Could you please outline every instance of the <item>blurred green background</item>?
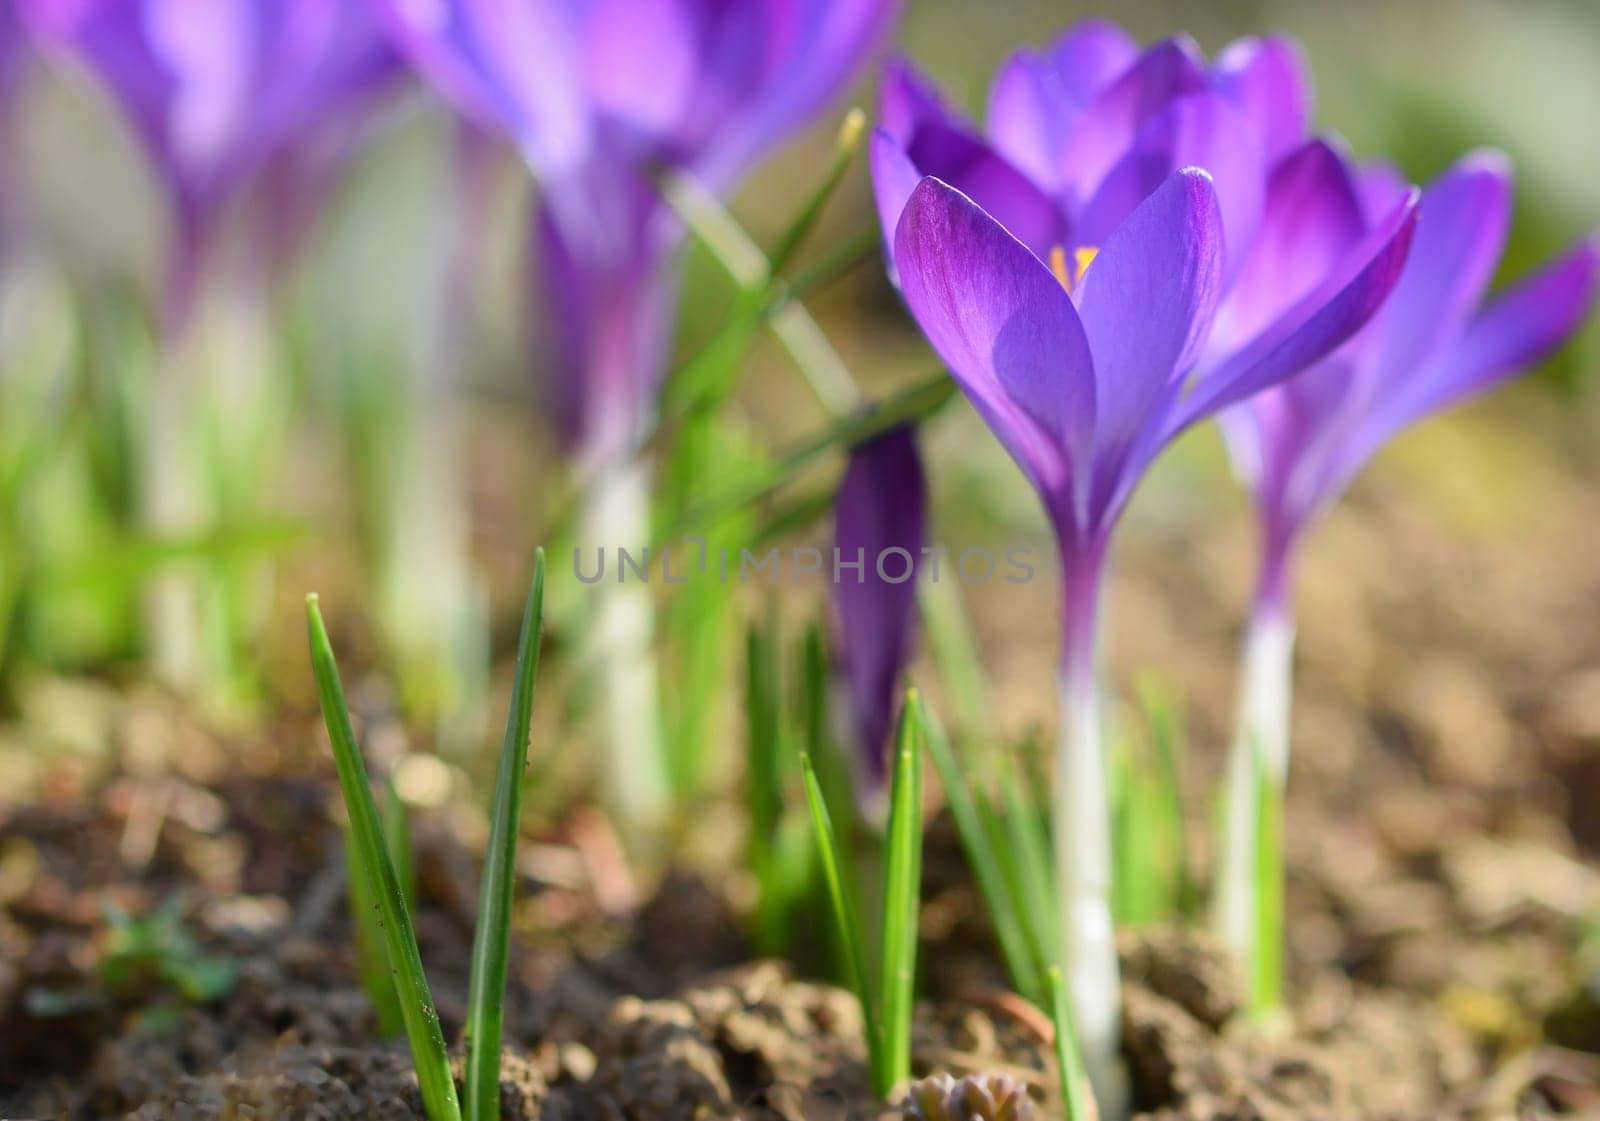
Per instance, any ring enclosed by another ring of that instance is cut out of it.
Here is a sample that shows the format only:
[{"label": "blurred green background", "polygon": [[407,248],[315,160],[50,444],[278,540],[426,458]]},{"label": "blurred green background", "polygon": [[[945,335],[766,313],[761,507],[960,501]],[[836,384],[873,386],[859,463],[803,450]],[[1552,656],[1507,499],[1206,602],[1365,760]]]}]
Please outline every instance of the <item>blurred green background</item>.
[{"label": "blurred green background", "polygon": [[[482,573],[477,603],[502,649],[533,543],[542,540],[560,500],[560,462],[530,390],[542,362],[522,270],[528,181],[510,152],[489,155],[488,185],[466,254],[472,297],[441,326],[441,278],[463,258],[462,225],[449,215],[460,136],[449,114],[414,81],[393,100],[352,165],[286,298],[297,409],[280,474],[269,481],[289,539],[265,543],[285,561],[266,641],[256,647],[271,694],[304,697],[296,612],[280,609],[315,582],[331,612],[358,619],[426,608],[439,565]],[[1283,31],[1303,43],[1317,89],[1316,128],[1344,136],[1361,160],[1386,156],[1423,181],[1468,149],[1489,144],[1509,151],[1519,173],[1516,218],[1502,276],[1518,276],[1600,222],[1600,4],[1584,0],[1066,4],[998,0],[912,0],[894,49],[916,60],[957,102],[980,116],[991,74],[1020,42],[1043,42],[1072,20],[1093,14],[1121,21],[1145,41],[1186,29],[1211,53],[1236,36]],[[95,357],[126,363],[151,344],[147,334],[119,327],[116,292],[153,290],[165,227],[164,209],[134,144],[102,95],[81,77],[48,67],[31,77],[8,178],[26,236],[13,242],[0,335],[7,378],[32,384]],[[1594,481],[1600,327],[1594,325],[1533,383],[1404,437],[1371,473],[1414,489],[1446,525],[1474,533],[1511,534],[1537,517],[1571,512],[1570,496]],[[1006,537],[1047,547],[1043,522],[1019,476],[965,406],[957,402],[928,431],[938,533],[953,546]],[[1170,453],[1138,498],[1123,544],[1125,553],[1189,546],[1205,532],[1234,541],[1240,571],[1219,594],[1242,604],[1251,527],[1214,433],[1204,430]],[[126,543],[74,577],[33,623],[35,657],[7,657],[5,695],[17,705],[16,678],[112,668],[124,680],[140,676],[127,639],[95,632],[72,597],[114,598],[147,573],[151,557]],[[873,262],[814,297],[810,304],[857,379],[883,392],[930,374],[936,366]],[[996,587],[975,593],[986,658],[1007,687],[1006,721],[1019,728],[1047,713],[1053,591],[1044,580],[1019,591]],[[839,124],[836,111],[749,176],[730,208],[759,241],[769,244],[813,187]],[[736,406],[735,424],[754,442],[780,448],[826,421],[774,346],[759,345]],[[686,355],[718,325],[731,293],[715,265],[691,250],[679,348]],[[858,160],[807,252],[814,255],[874,224],[864,161]],[[369,446],[331,420],[377,401],[412,410],[392,422],[407,440]],[[36,510],[9,532],[70,539],[38,563],[87,550],[81,528],[55,526]],[[452,507],[464,523],[436,533],[414,517],[421,506]],[[465,530],[466,557],[435,555],[438,539]],[[70,475],[41,482],[66,501],[85,482]],[[854,99],[871,108],[870,86]]]}]

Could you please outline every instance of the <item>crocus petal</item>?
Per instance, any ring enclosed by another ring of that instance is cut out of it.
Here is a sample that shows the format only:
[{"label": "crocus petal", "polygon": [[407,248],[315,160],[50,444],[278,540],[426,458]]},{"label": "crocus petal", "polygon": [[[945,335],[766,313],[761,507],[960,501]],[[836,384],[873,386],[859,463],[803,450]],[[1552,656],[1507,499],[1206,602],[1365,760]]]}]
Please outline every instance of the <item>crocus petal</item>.
[{"label": "crocus petal", "polygon": [[1411,387],[1373,417],[1371,440],[1382,441],[1392,433],[1422,417],[1488,391],[1548,357],[1578,330],[1593,308],[1600,271],[1600,238],[1598,234],[1532,276],[1517,282],[1489,304],[1445,351],[1410,381]]},{"label": "crocus petal", "polygon": [[1081,107],[1074,105],[1051,66],[1033,50],[1023,50],[1011,56],[997,74],[991,93],[987,117],[987,132],[996,150],[1036,183],[1048,190],[1059,189],[1061,177],[1058,152]]},{"label": "crocus petal", "polygon": [[1307,368],[1351,337],[1382,305],[1397,281],[1409,250],[1416,219],[1415,192],[1347,256],[1338,269],[1241,350],[1206,375],[1172,412],[1163,441],[1199,420]]},{"label": "crocus petal", "polygon": [[1046,266],[971,199],[937,179],[928,178],[915,188],[896,233],[894,254],[906,303],[932,345],[987,423],[1042,494],[1057,521],[1066,516],[1074,464],[1081,463],[1094,427],[1095,379],[1088,342],[1071,299]]},{"label": "crocus petal", "polygon": [[861,563],[860,569],[840,568],[841,576],[831,584],[839,629],[840,653],[857,727],[860,770],[870,790],[880,789],[887,774],[887,753],[897,684],[909,658],[916,607],[916,575],[924,539],[925,482],[913,430],[900,427],[853,451],[835,500],[836,547],[843,564]]},{"label": "crocus petal", "polygon": [[1125,31],[1107,21],[1088,19],[1073,26],[1044,52],[1027,49],[1015,53],[1001,68],[992,87],[987,119],[988,133],[997,150],[1048,191],[1061,187],[1060,150],[1081,112],[1098,92],[1124,71],[1138,55],[1138,45]]},{"label": "crocus petal", "polygon": [[1182,36],[1153,45],[1091,101],[1060,150],[1058,166],[1062,197],[1074,209],[1085,201],[1128,148],[1143,121],[1178,97],[1205,92],[1208,83],[1203,59],[1192,41]]},{"label": "crocus petal", "polygon": [[1282,542],[1291,538],[1343,488],[1337,465],[1362,417],[1360,355],[1347,347],[1300,373],[1219,414],[1218,418],[1237,474],[1254,487],[1259,513],[1269,538]]},{"label": "crocus petal", "polygon": [[[1092,355],[1096,389],[1095,458],[1114,474],[1137,433],[1148,423],[1153,404],[1164,397],[1174,378],[1186,372],[1209,328],[1220,290],[1222,266],[1222,219],[1209,174],[1190,167],[1174,173],[1111,234],[1084,275],[1079,313]],[[1095,490],[1102,492],[1104,480],[1097,478]]]},{"label": "crocus petal", "polygon": [[[765,17],[760,84],[738,113],[718,127],[714,115],[701,114],[714,130],[708,137],[708,150],[696,161],[711,182],[725,183],[752,160],[819,113],[842,92],[888,36],[901,12],[901,0],[763,0]],[[695,0],[703,19],[716,18],[729,29],[721,38],[726,47],[718,56],[749,54],[751,38],[736,33],[728,13],[742,6]],[[703,76],[702,84],[719,85],[714,69]]]},{"label": "crocus petal", "polygon": [[15,86],[20,67],[19,62],[25,52],[25,42],[20,22],[13,5],[0,6],[0,98],[4,98]]},{"label": "crocus petal", "polygon": [[899,279],[892,252],[893,235],[908,200],[923,177],[895,139],[881,128],[875,129],[869,144],[868,159],[875,204],[886,245],[885,263],[890,283],[899,287]]},{"label": "crocus petal", "polygon": [[1224,301],[1207,344],[1207,353],[1219,358],[1232,352],[1259,333],[1328,275],[1365,234],[1361,203],[1345,157],[1329,141],[1320,139],[1307,142],[1277,165],[1268,182],[1260,224],[1244,265]]},{"label": "crocus petal", "polygon": [[[1059,209],[1028,177],[1014,167],[971,130],[907,64],[892,65],[884,77],[881,112],[884,130],[898,141],[920,176],[933,175],[968,195],[1041,258],[1064,239]],[[890,220],[884,197],[880,194],[880,213],[886,238],[892,238],[899,216],[896,212]]]},{"label": "crocus petal", "polygon": [[1114,229],[1172,174],[1184,167],[1203,167],[1210,176],[1222,217],[1229,277],[1241,264],[1259,223],[1265,174],[1260,148],[1248,123],[1234,106],[1219,94],[1207,92],[1179,97],[1145,119],[1130,143],[1129,150],[1111,169],[1072,225],[1071,238],[1075,245],[1100,246]]},{"label": "crocus petal", "polygon": [[79,58],[115,96],[173,202],[179,232],[174,257],[192,256],[219,212],[245,182],[299,156],[298,150],[349,124],[348,114],[399,68],[366,0],[283,0],[269,5],[250,0],[12,0],[17,13],[45,46]]},{"label": "crocus petal", "polygon": [[698,57],[697,29],[686,4],[676,0],[641,5],[635,0],[592,0],[579,32],[583,46],[583,81],[596,109],[622,121],[629,127],[653,135],[671,133],[689,112],[695,91]]},{"label": "crocus petal", "polygon": [[[651,407],[670,354],[676,286],[667,251],[670,241],[652,228],[661,213],[650,185],[626,168],[599,166],[573,183],[560,179],[546,184],[537,208],[532,258],[545,336],[553,346],[543,387],[548,408],[568,449],[599,463],[631,453],[649,424]],[[610,215],[597,231],[595,214]]]},{"label": "crocus petal", "polygon": [[480,125],[511,137],[545,173],[559,174],[582,160],[590,149],[592,118],[584,100],[580,68],[583,58],[577,14],[559,0],[375,0],[403,51],[458,110],[474,117]]},{"label": "crocus petal", "polygon": [[1117,25],[1107,20],[1087,18],[1077,22],[1053,42],[1045,53],[1066,92],[1078,106],[1086,106],[1092,98],[1130,67],[1140,55],[1137,41]]},{"label": "crocus petal", "polygon": [[1245,117],[1254,124],[1269,166],[1299,147],[1306,137],[1311,113],[1311,89],[1304,60],[1295,42],[1277,36],[1237,40],[1222,51],[1213,67],[1213,80],[1217,88],[1243,109]]},{"label": "crocus petal", "polygon": [[1402,203],[1412,188],[1405,176],[1394,166],[1380,162],[1363,167],[1356,175],[1357,189],[1361,202],[1364,219],[1369,226],[1375,225]]},{"label": "crocus petal", "polygon": [[1379,377],[1386,381],[1415,372],[1443,341],[1458,336],[1481,301],[1501,256],[1510,223],[1512,178],[1509,162],[1500,152],[1478,152],[1467,155],[1422,192],[1412,254],[1384,310],[1380,326]]}]

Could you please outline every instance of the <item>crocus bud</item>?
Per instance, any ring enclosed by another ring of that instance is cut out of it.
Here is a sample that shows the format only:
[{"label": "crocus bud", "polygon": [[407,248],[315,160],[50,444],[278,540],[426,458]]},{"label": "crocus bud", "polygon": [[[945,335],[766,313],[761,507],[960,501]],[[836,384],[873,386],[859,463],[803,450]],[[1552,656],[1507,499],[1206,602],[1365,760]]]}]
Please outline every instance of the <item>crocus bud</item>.
[{"label": "crocus bud", "polygon": [[887,774],[887,744],[893,723],[896,684],[910,656],[913,617],[916,609],[916,580],[924,537],[925,482],[912,428],[897,428],[854,450],[836,498],[836,548],[831,582],[840,651],[850,715],[846,734],[852,737],[862,801],[869,801],[882,790]]},{"label": "crocus bud", "polygon": [[902,1121],[1033,1121],[1037,1116],[1036,1106],[1023,1083],[1006,1075],[990,1074],[974,1074],[957,1079],[948,1074],[940,1073],[913,1083],[908,1089],[902,1108]]}]

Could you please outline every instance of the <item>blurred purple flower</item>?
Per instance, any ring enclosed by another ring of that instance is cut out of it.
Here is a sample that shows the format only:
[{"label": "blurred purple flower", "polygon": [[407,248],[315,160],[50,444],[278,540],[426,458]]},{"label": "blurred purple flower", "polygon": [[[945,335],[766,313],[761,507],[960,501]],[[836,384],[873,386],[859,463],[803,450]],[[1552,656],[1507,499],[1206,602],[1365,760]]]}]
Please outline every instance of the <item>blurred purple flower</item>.
[{"label": "blurred purple flower", "polygon": [[[1594,301],[1600,261],[1600,239],[1591,238],[1486,303],[1485,295],[1503,251],[1511,217],[1512,173],[1504,155],[1477,151],[1460,160],[1423,191],[1412,253],[1388,302],[1357,335],[1310,370],[1223,414],[1223,425],[1238,473],[1253,487],[1265,538],[1260,608],[1287,613],[1287,568],[1295,542],[1309,523],[1336,498],[1373,454],[1398,431],[1426,416],[1492,389],[1543,359],[1580,326]],[[1398,174],[1382,166],[1358,174],[1334,149],[1308,150],[1277,169],[1260,245],[1246,279],[1262,312],[1292,297],[1304,280],[1363,237],[1400,191]]]},{"label": "blurred purple flower", "polygon": [[298,228],[319,200],[330,157],[326,146],[348,136],[346,114],[359,109],[398,67],[367,0],[17,0],[19,9],[43,43],[79,57],[109,89],[123,108],[174,204],[176,234],[169,296],[181,313],[192,293],[200,260],[222,214],[243,187],[264,176],[272,176],[276,219]]},{"label": "blurred purple flower", "polygon": [[661,165],[685,169],[715,190],[724,190],[759,156],[820,111],[846,84],[889,28],[899,0],[626,0],[378,0],[404,49],[455,107],[515,141],[540,181],[538,265],[543,308],[554,335],[557,373],[551,398],[560,429],[576,451],[597,462],[629,453],[646,428],[669,348],[676,294],[671,257],[682,235],[650,179]]},{"label": "blurred purple flower", "polygon": [[[16,124],[16,104],[31,52],[14,4],[0,4],[0,139],[13,153],[20,150],[14,128]],[[8,158],[0,168],[0,255],[10,256],[17,217],[22,208],[18,197],[26,190],[22,178],[17,173],[19,160]]]},{"label": "blurred purple flower", "polygon": [[0,123],[8,117],[11,97],[20,81],[20,73],[25,61],[28,47],[13,4],[0,5]]},{"label": "blurred purple flower", "polygon": [[925,479],[912,427],[895,429],[854,450],[835,499],[835,546],[842,563],[861,567],[838,570],[832,585],[842,667],[847,687],[861,800],[867,804],[883,792],[888,772],[888,744],[894,719],[896,687],[910,657],[925,518]]}]

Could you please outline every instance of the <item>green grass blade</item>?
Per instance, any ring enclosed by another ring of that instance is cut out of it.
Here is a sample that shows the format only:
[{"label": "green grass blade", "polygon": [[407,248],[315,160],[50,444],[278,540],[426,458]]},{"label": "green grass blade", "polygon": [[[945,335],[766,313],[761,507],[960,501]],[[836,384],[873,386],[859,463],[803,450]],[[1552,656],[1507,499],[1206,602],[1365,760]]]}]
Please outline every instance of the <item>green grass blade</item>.
[{"label": "green grass blade", "polygon": [[1153,682],[1147,682],[1142,691],[1142,706],[1156,762],[1152,777],[1155,784],[1155,810],[1164,847],[1163,859],[1170,882],[1171,913],[1181,919],[1192,917],[1199,907],[1199,895],[1184,827],[1186,812],[1183,779],[1183,758],[1186,739],[1180,696]]},{"label": "green grass blade", "polygon": [[[705,185],[688,174],[668,172],[660,180],[661,197],[741,290],[759,320],[766,303],[765,293],[772,281],[772,270],[767,256]],[[834,416],[846,415],[859,401],[859,392],[831,343],[801,303],[792,299],[774,305],[773,312],[763,321],[823,407]]]},{"label": "green grass blade", "polygon": [[813,621],[805,631],[801,641],[799,656],[800,678],[798,689],[798,720],[801,728],[803,753],[817,759],[824,751],[828,736],[828,701],[829,671],[822,626]]},{"label": "green grass blade", "polygon": [[777,849],[783,804],[783,753],[779,693],[778,643],[775,613],[769,608],[766,624],[752,624],[747,630],[745,695],[748,802],[751,822],[749,863],[759,885],[754,935],[758,952],[767,955],[783,954],[787,931],[788,887]]},{"label": "green grass blade", "polygon": [[515,856],[523,785],[541,643],[546,562],[543,548],[536,550],[534,573],[524,612],[516,662],[515,682],[494,790],[490,832],[474,936],[466,1023],[467,1063],[465,1086],[467,1121],[496,1121],[500,1115],[500,1046],[503,1023],[503,1004],[508,967],[510,927],[516,875]]},{"label": "green grass blade", "polygon": [[917,590],[919,615],[950,706],[953,725],[963,742],[993,742],[992,691],[982,661],[982,651],[957,580],[925,580],[919,582]]},{"label": "green grass blade", "polygon": [[1037,960],[1041,969],[1054,960],[1055,948],[1060,946],[1059,918],[1050,838],[1046,831],[1043,818],[1027,794],[1014,759],[1007,755],[1002,758],[1000,769],[1002,790],[1005,800],[1005,823],[1009,844],[1014,850],[1026,920],[1035,929],[1040,948]]},{"label": "green grass blade", "polygon": [[843,875],[844,864],[841,858],[838,840],[821,786],[810,757],[802,754],[801,765],[808,806],[813,824],[821,867],[840,941],[844,947],[849,982],[860,1004],[874,1086],[879,1083],[883,1052],[879,1027],[866,964],[861,922]]},{"label": "green grass blade", "polygon": [[1009,886],[996,841],[980,815],[979,805],[959,766],[946,734],[934,714],[924,706],[923,737],[945,792],[945,798],[989,914],[1007,969],[1019,993],[1038,1004],[1044,1002],[1043,980],[1023,930],[1024,914],[1020,901]]},{"label": "green grass blade", "polygon": [[[875,223],[851,236],[838,241],[802,268],[795,271],[775,302],[806,297],[868,262],[881,260],[883,249],[882,233]],[[769,303],[769,314],[775,309]]]},{"label": "green grass blade", "polygon": [[838,132],[832,161],[823,180],[808,199],[789,226],[780,236],[769,257],[770,272],[775,275],[785,272],[795,253],[814,228],[827,204],[837,190],[859,149],[866,124],[866,114],[858,107],[852,107],[845,115]]},{"label": "green grass blade", "polygon": [[461,1113],[435,1005],[428,986],[404,896],[388,852],[368,776],[355,739],[336,664],[315,595],[307,596],[307,616],[313,671],[361,869],[382,921],[384,943],[400,1000],[401,1012],[425,1109],[431,1121],[461,1121]]},{"label": "green grass blade", "polygon": [[414,906],[416,882],[416,865],[411,840],[409,819],[405,805],[395,789],[391,777],[384,780],[384,797],[380,805],[380,816],[387,848],[404,898],[408,906]]},{"label": "green grass blade", "polygon": [[[1006,896],[1011,902],[1032,978],[1037,979],[1037,993],[1041,1006],[1044,998],[1043,969],[1053,960],[1058,948],[1046,940],[1045,925],[1039,921],[1037,911],[1027,905],[1029,895],[1016,851],[1011,843],[1009,825],[1004,811],[986,791],[979,789],[974,792],[974,805],[988,844],[993,852]],[[1019,983],[1018,991],[1028,995]]]},{"label": "green grass blade", "polygon": [[884,1049],[876,1091],[885,1097],[910,1075],[910,1043],[918,933],[922,844],[920,696],[914,687],[906,691],[896,742],[896,754],[891,778],[884,875],[880,1009]]},{"label": "green grass blade", "polygon": [[1112,793],[1111,815],[1113,844],[1112,911],[1118,925],[1145,925],[1149,921],[1147,902],[1151,893],[1151,875],[1148,839],[1143,811],[1147,800],[1143,770],[1135,766],[1131,756],[1131,748],[1124,737],[1111,747]]},{"label": "green grass blade", "polygon": [[1054,1043],[1063,1102],[1065,1121],[1098,1121],[1098,1110],[1084,1065],[1076,1032],[1071,1018],[1070,1003],[1060,967],[1050,966],[1046,974],[1049,992],[1049,1007],[1055,1031]]},{"label": "green grass blade", "polygon": [[769,297],[764,289],[741,289],[736,296],[722,326],[671,378],[664,389],[662,405],[662,424],[675,427],[688,424],[696,416],[713,409],[732,392],[740,361],[763,324]]},{"label": "green grass blade", "polygon": [[344,832],[349,904],[356,943],[356,961],[358,977],[373,1007],[379,1036],[391,1040],[405,1030],[399,1001],[384,945],[382,922],[369,880],[363,873],[356,842],[348,825]]}]

